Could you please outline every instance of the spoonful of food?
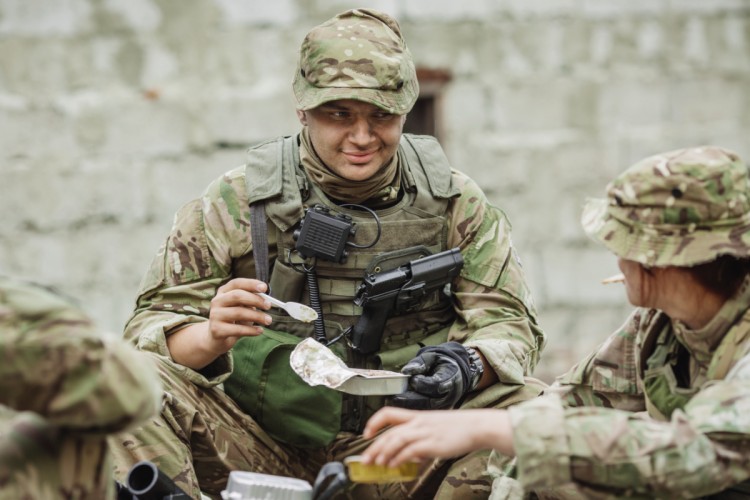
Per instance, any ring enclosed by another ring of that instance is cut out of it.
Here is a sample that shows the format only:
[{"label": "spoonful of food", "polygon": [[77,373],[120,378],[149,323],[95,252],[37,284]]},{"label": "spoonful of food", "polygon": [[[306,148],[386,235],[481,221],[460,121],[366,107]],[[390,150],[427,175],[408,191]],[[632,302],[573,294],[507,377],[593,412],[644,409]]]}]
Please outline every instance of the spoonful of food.
[{"label": "spoonful of food", "polygon": [[263,293],[258,293],[258,295],[269,301],[274,306],[284,310],[293,318],[303,322],[309,323],[317,319],[318,315],[316,311],[310,307],[296,302],[284,302]]}]

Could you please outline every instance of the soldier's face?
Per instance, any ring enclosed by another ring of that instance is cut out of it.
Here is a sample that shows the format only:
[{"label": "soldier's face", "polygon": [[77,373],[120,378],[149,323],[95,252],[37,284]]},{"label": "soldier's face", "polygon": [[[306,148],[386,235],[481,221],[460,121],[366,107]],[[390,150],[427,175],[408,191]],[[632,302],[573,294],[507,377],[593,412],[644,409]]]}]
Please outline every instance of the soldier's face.
[{"label": "soldier's face", "polygon": [[405,115],[390,114],[374,105],[354,100],[338,100],[325,103],[311,110],[298,111],[300,122],[308,127],[310,138],[316,153],[328,168],[343,178],[353,181],[361,181],[370,178],[391,160],[397,150],[405,119]]}]

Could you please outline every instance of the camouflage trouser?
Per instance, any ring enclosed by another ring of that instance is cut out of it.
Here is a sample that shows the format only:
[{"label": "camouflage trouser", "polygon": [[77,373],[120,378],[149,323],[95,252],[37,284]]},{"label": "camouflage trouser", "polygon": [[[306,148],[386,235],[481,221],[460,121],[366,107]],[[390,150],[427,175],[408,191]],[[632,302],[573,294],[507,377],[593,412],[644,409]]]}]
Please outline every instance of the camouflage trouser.
[{"label": "camouflage trouser", "polygon": [[[328,447],[320,449],[296,448],[273,440],[251,417],[246,414],[221,390],[200,388],[185,379],[167,363],[160,361],[158,365],[165,391],[163,411],[152,421],[129,433],[117,434],[110,442],[115,461],[115,477],[123,481],[130,467],[140,460],[150,460],[192,497],[198,498],[201,491],[213,498],[219,498],[231,471],[240,470],[304,479],[312,484],[322,466],[329,461],[342,461],[345,457],[361,453],[370,442],[353,433],[340,433]],[[397,483],[382,485],[353,484],[337,498],[377,499],[426,498],[488,498],[492,479],[486,473],[488,452],[477,452],[454,462],[437,462],[427,465],[423,474],[413,483]],[[532,384],[513,393],[513,401],[535,397],[542,387]]]},{"label": "camouflage trouser", "polygon": [[0,499],[6,500],[37,499],[114,499],[114,486],[105,437],[101,435],[84,435],[67,432],[51,426],[35,413],[19,413],[0,405]]}]

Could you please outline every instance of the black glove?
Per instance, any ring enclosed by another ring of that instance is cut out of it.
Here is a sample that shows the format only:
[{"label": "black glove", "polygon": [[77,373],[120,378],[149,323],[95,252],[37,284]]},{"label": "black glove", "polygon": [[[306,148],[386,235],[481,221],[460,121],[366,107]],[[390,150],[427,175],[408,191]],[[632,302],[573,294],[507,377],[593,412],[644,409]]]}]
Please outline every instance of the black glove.
[{"label": "black glove", "polygon": [[462,400],[467,392],[472,389],[471,385],[476,371],[472,369],[469,352],[463,345],[457,342],[447,342],[439,345],[423,347],[418,351],[417,356],[410,361],[402,368],[401,372],[411,376],[409,380],[409,390],[393,397],[392,405],[413,409],[440,409],[451,408]]}]

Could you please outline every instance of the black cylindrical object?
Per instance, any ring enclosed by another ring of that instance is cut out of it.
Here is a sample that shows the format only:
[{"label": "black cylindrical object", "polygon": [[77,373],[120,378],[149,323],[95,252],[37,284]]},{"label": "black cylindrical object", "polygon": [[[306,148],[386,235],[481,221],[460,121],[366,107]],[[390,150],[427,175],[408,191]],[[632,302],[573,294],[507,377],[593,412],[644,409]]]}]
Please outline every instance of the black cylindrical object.
[{"label": "black cylindrical object", "polygon": [[131,493],[139,500],[146,500],[189,499],[190,497],[182,490],[167,476],[161,471],[151,461],[142,461],[135,464],[130,470],[127,477],[127,486]]}]

